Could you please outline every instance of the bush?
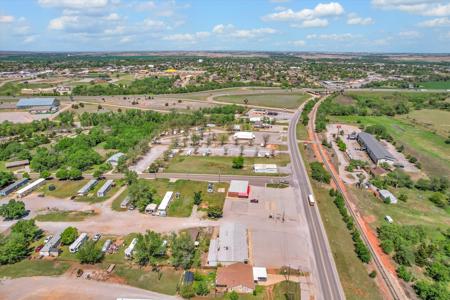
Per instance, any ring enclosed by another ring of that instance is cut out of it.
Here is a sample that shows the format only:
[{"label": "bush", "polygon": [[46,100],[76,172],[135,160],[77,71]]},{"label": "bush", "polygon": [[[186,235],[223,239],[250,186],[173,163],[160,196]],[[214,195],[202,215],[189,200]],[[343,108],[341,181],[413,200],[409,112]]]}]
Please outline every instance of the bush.
[{"label": "bush", "polygon": [[317,162],[312,162],[311,164],[310,162],[311,174],[312,178],[320,182],[326,183],[329,184],[331,179],[331,175],[327,172],[321,163]]},{"label": "bush", "polygon": [[52,191],[56,190],[56,186],[52,184],[48,186],[48,190],[51,191]]},{"label": "bush", "polygon": [[7,220],[18,219],[22,217],[26,214],[25,206],[24,202],[20,201],[16,201],[12,199],[9,202],[0,206],[0,215],[4,217]]},{"label": "bush", "polygon": [[69,245],[75,241],[75,240],[78,236],[78,232],[76,228],[72,227],[68,227],[62,232],[61,237],[61,243],[64,245]]},{"label": "bush", "polygon": [[207,214],[209,218],[216,219],[221,218],[223,214],[222,209],[220,207],[212,206],[210,207],[208,207]]},{"label": "bush", "polygon": [[409,272],[405,266],[402,265],[397,268],[396,272],[399,278],[403,279],[404,281],[409,282],[412,280],[413,280],[413,276],[411,272]]},{"label": "bush", "polygon": [[383,251],[387,254],[391,254],[394,250],[394,243],[390,240],[383,240],[380,245]]},{"label": "bush", "polygon": [[377,273],[374,269],[369,275],[370,278],[375,278],[377,275]]},{"label": "bush", "polygon": [[77,258],[79,259],[80,263],[85,264],[85,263],[90,264],[94,264],[100,261],[103,257],[103,253],[100,248],[96,247],[96,243],[94,241],[90,240],[85,242],[79,250],[77,254]]},{"label": "bush", "polygon": [[447,204],[444,198],[444,196],[443,194],[439,192],[434,192],[429,198],[430,201],[434,203],[437,207],[444,208]]},{"label": "bush", "polygon": [[244,158],[242,156],[238,156],[238,157],[233,158],[232,163],[232,168],[237,169],[242,169],[244,165]]},{"label": "bush", "polygon": [[180,290],[180,294],[183,298],[188,299],[193,298],[195,296],[195,292],[192,285],[183,285]]}]

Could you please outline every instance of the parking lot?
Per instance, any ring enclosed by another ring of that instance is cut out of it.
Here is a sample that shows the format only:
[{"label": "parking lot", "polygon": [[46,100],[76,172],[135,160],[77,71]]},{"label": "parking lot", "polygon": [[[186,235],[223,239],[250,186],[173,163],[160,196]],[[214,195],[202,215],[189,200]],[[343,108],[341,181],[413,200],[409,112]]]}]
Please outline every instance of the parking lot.
[{"label": "parking lot", "polygon": [[[249,199],[241,199],[227,198],[224,207],[224,220],[240,222],[248,227],[249,233],[250,260],[253,265],[273,268],[277,268],[288,265],[294,268],[299,268],[304,271],[310,271],[311,267],[310,262],[313,262],[308,228],[305,220],[298,214],[295,200],[296,194],[293,188],[276,189],[263,187],[251,186],[251,190]],[[258,199],[258,203],[251,203],[250,199]]]}]

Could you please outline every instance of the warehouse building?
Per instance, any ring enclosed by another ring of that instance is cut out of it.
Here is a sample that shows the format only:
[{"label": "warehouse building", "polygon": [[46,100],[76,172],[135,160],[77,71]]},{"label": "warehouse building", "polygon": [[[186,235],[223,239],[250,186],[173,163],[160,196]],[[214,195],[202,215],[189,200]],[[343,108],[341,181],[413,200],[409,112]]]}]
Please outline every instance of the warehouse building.
[{"label": "warehouse building", "polygon": [[364,148],[371,159],[377,165],[384,162],[392,165],[395,161],[395,157],[387,151],[381,143],[372,135],[368,133],[364,132],[359,132],[357,139],[358,143]]},{"label": "warehouse building", "polygon": [[4,188],[0,191],[0,196],[6,196],[18,188],[26,184],[29,180],[28,178],[24,178],[22,179],[17,181],[11,184]]},{"label": "warehouse building", "polygon": [[98,182],[98,180],[96,179],[92,179],[77,192],[78,196],[85,196]]},{"label": "warehouse building", "polygon": [[97,197],[105,197],[107,192],[113,185],[114,181],[111,179],[109,180],[107,180],[103,186],[99,189],[97,193]]},{"label": "warehouse building", "polygon": [[254,164],[254,172],[257,173],[270,173],[274,174],[278,173],[277,165],[275,164]]},{"label": "warehouse building", "polygon": [[249,182],[247,181],[235,180],[231,180],[230,185],[228,191],[228,197],[248,198],[250,193],[250,189]]},{"label": "warehouse building", "polygon": [[247,263],[249,258],[248,249],[248,240],[247,229],[244,225],[237,223],[226,223],[220,226],[219,235],[217,239],[211,239],[208,254],[208,266],[217,266],[218,264],[225,265],[229,265],[238,262]]},{"label": "warehouse building", "polygon": [[43,256],[55,256],[55,257],[59,255],[59,251],[58,247],[60,243],[61,237],[61,233],[58,233],[52,237],[44,246],[40,251],[40,255]]},{"label": "warehouse building", "polygon": [[17,191],[16,193],[18,197],[23,197],[30,193],[39,187],[43,184],[44,184],[45,180],[44,178],[39,178],[28,185]]},{"label": "warehouse building", "polygon": [[22,98],[17,102],[16,107],[18,109],[27,109],[31,112],[40,113],[52,113],[57,111],[59,107],[59,101],[54,98]]}]

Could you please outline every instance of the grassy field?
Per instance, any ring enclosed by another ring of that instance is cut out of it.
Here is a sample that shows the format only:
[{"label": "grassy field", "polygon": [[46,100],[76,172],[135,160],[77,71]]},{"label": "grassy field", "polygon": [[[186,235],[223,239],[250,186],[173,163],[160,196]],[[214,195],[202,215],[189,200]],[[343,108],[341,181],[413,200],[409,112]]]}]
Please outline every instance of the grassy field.
[{"label": "grassy field", "polygon": [[351,187],[352,194],[356,196],[357,205],[368,220],[370,220],[369,224],[375,229],[385,222],[383,218],[387,215],[392,217],[395,223],[406,225],[415,225],[420,224],[433,230],[450,228],[450,220],[449,215],[450,211],[445,210],[437,207],[431,202],[428,199],[432,192],[426,192],[413,189],[400,188],[396,189],[391,187],[389,189],[397,198],[400,193],[405,193],[409,199],[405,202],[400,201],[396,204],[386,204],[367,191]]},{"label": "grassy field", "polygon": [[0,87],[0,96],[7,96],[20,95],[21,89],[24,88],[28,88],[32,89],[37,88],[47,88],[52,86],[51,84],[43,83],[31,83],[27,84],[15,82],[8,82],[1,86]]},{"label": "grassy field", "polygon": [[450,89],[450,81],[429,81],[427,82],[423,82],[419,83],[420,88],[431,89]]},{"label": "grassy field", "polygon": [[[183,156],[179,155],[174,157],[169,163],[168,167],[165,170],[165,172],[174,173],[187,173],[206,174],[219,174],[244,175],[258,175],[253,172],[253,164],[258,163],[271,163],[276,164],[279,166],[286,166],[289,161],[289,156],[286,154],[281,154],[273,158],[244,157],[244,169],[232,169],[232,163],[233,157],[223,156],[210,156],[206,157],[200,156]],[[218,180],[218,175],[213,179]],[[272,174],[262,174],[263,175],[271,175]]]},{"label": "grassy field", "polygon": [[63,262],[57,262],[42,260],[24,260],[14,264],[0,266],[0,278],[6,277],[11,278],[27,277],[36,276],[54,276],[63,274],[70,266],[70,264]]},{"label": "grassy field", "polygon": [[[225,200],[226,192],[228,187],[228,183],[214,183],[214,193],[207,193],[207,183],[205,182],[185,180],[178,180],[175,182],[171,182],[167,179],[156,179],[149,182],[156,191],[157,203],[159,203],[167,191],[180,192],[180,199],[173,199],[168,208],[168,215],[175,217],[186,217],[190,216],[194,202],[194,192],[202,191],[202,202],[199,208],[206,208],[209,206],[216,206],[222,208]],[[224,188],[225,192],[221,193],[217,192],[218,188]]]},{"label": "grassy field", "polygon": [[125,279],[126,284],[140,288],[152,291],[169,295],[175,295],[179,284],[182,273],[182,270],[164,269],[162,273],[161,277],[158,277],[159,273],[141,269],[124,266],[116,266],[115,274]]},{"label": "grassy field", "polygon": [[307,94],[302,93],[284,94],[279,94],[274,93],[274,94],[235,95],[220,96],[214,99],[217,101],[233,103],[240,104],[244,104],[244,99],[248,100],[248,105],[252,105],[261,106],[281,108],[293,109],[298,107],[306,100],[311,97]]},{"label": "grassy field", "polygon": [[421,110],[415,110],[404,116],[398,116],[398,118],[406,121],[414,123],[416,125],[422,126],[426,129],[433,131],[442,136],[446,138],[450,135],[450,111],[426,109]]},{"label": "grassy field", "polygon": [[300,295],[301,291],[300,290],[300,286],[298,283],[290,281],[284,281],[275,285],[273,289],[273,299],[284,299],[299,300],[301,299]]},{"label": "grassy field", "polygon": [[450,174],[450,156],[449,145],[445,144],[445,138],[421,127],[406,121],[396,118],[381,116],[379,117],[341,116],[339,117],[330,117],[330,120],[346,123],[356,124],[358,121],[365,125],[382,125],[386,127],[388,133],[392,135],[394,139],[405,146],[405,152],[410,154],[418,158],[422,165],[423,170],[428,174],[432,176],[441,176],[445,174]]},{"label": "grassy field", "polygon": [[[49,196],[57,198],[68,198],[77,194],[78,190],[86,184],[89,180],[75,180],[77,181],[68,180],[62,181],[55,179],[47,181],[45,185],[40,188],[40,192],[44,193],[45,196]],[[48,187],[53,184],[57,189],[50,191]]]},{"label": "grassy field", "polygon": [[126,211],[126,209],[121,208],[120,205],[124,199],[128,196],[128,190],[124,190],[112,203],[112,210],[117,211]]},{"label": "grassy field", "polygon": [[44,214],[37,215],[34,220],[45,222],[73,222],[82,221],[89,217],[97,215],[94,213],[96,212],[76,211],[53,211],[55,212],[51,212]]},{"label": "grassy field", "polygon": [[[352,238],[337,208],[328,193],[329,189],[313,180],[311,180],[312,185],[316,199],[319,208],[322,221],[324,225],[342,285],[347,299],[351,300],[368,299],[383,299],[375,282],[368,275],[368,271],[364,264],[358,259],[355,253]],[[301,143],[299,147],[305,161],[312,161],[312,157],[307,157],[306,152]]]},{"label": "grassy field", "polygon": [[298,140],[307,140],[308,138],[308,133],[306,127],[302,125],[302,124],[299,120],[299,124],[298,122],[296,130],[296,135]]}]

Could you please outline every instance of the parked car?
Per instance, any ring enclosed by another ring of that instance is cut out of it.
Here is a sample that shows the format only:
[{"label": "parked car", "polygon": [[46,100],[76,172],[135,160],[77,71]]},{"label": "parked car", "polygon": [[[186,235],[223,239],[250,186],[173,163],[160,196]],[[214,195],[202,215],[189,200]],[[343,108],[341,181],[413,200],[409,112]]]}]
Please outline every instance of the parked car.
[{"label": "parked car", "polygon": [[40,251],[44,246],[45,245],[40,245],[36,247],[35,250],[36,253],[40,252]]},{"label": "parked car", "polygon": [[134,210],[135,208],[136,207],[132,204],[131,203],[128,207],[128,210]]},{"label": "parked car", "polygon": [[213,183],[208,183],[207,191],[210,193],[212,193],[214,191],[214,187]]},{"label": "parked car", "polygon": [[253,199],[251,199],[250,202],[253,203],[259,203],[259,200],[255,198]]},{"label": "parked car", "polygon": [[101,234],[98,233],[94,235],[92,240],[96,242],[97,241],[101,238]]}]

